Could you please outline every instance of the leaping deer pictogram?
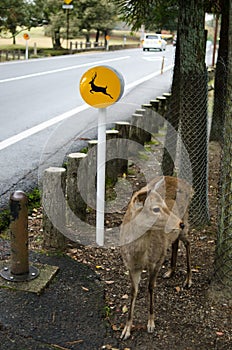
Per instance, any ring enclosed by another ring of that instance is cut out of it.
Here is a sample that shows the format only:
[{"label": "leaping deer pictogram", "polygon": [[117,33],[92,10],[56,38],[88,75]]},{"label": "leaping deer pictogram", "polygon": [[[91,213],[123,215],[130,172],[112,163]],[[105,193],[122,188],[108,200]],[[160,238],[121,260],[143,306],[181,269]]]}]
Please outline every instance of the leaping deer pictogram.
[{"label": "leaping deer pictogram", "polygon": [[89,83],[91,86],[91,88],[90,93],[99,92],[104,94],[108,96],[112,99],[114,98],[108,93],[107,93],[106,89],[107,91],[107,85],[106,87],[96,86],[94,82],[97,76],[97,75],[96,71],[92,79]]}]

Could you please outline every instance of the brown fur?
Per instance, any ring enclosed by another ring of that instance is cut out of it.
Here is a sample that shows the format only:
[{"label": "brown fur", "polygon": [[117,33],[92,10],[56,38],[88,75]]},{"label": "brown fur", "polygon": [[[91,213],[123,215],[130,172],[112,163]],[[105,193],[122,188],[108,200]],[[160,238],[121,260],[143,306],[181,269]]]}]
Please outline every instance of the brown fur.
[{"label": "brown fur", "polygon": [[148,287],[150,299],[148,325],[147,323],[148,332],[154,332],[154,309],[153,311],[154,298],[153,291],[157,276],[166,254],[168,247],[172,244],[172,252],[171,267],[164,277],[171,277],[175,272],[179,239],[183,242],[186,248],[187,262],[187,276],[184,285],[190,287],[192,283],[191,276],[190,253],[190,246],[187,238],[188,226],[188,207],[193,193],[192,187],[183,180],[173,177],[167,176],[165,177],[159,177],[153,180],[146,186],[133,195],[126,212],[121,227],[120,235],[121,245],[121,253],[125,264],[129,271],[132,289],[131,292],[131,302],[126,325],[122,333],[121,338],[126,340],[130,335],[134,309],[141,273],[144,268],[147,268],[149,273],[149,285]]}]

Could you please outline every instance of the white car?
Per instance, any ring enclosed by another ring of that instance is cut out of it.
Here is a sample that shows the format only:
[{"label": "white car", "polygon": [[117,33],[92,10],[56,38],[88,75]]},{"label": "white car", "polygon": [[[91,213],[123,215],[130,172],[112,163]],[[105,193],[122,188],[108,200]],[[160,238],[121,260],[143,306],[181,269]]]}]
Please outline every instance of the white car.
[{"label": "white car", "polygon": [[143,47],[143,51],[153,49],[157,49],[161,51],[166,50],[166,46],[167,44],[165,40],[163,39],[161,34],[152,33],[148,33],[144,35],[144,38],[142,46]]}]

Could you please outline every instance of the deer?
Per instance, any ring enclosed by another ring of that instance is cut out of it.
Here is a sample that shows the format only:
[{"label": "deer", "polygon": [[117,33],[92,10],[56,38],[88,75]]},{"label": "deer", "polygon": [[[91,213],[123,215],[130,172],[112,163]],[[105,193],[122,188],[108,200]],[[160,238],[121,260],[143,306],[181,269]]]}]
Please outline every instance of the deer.
[{"label": "deer", "polygon": [[193,194],[193,189],[185,180],[169,176],[165,176],[155,178],[144,187],[135,193],[132,197],[125,214],[120,229],[120,248],[121,254],[124,264],[129,271],[131,286],[131,299],[128,314],[127,322],[121,334],[121,339],[126,341],[131,335],[131,331],[134,311],[137,294],[142,271],[146,268],[148,272],[149,276],[148,288],[149,300],[147,329],[148,333],[153,333],[155,328],[154,315],[154,289],[156,285],[156,280],[165,258],[170,244],[172,247],[171,266],[164,276],[166,278],[170,278],[175,274],[179,241],[182,241],[186,249],[187,265],[187,273],[183,286],[190,288],[192,284],[191,259],[190,252],[190,243],[187,237],[189,227],[188,220],[188,207]]},{"label": "deer", "polygon": [[88,83],[92,86],[91,87],[90,93],[99,92],[104,94],[108,96],[112,99],[114,98],[108,93],[107,93],[106,89],[107,91],[107,86],[105,87],[103,87],[95,85],[95,80],[97,76],[97,75],[96,71],[90,82]]}]

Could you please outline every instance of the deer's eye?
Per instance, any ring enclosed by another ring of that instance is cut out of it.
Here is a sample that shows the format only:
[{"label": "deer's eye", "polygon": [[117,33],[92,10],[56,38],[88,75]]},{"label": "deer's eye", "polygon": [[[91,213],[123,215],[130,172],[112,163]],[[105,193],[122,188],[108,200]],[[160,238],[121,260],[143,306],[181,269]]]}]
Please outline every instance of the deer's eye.
[{"label": "deer's eye", "polygon": [[154,207],[153,210],[154,213],[159,213],[160,212],[160,208],[158,207]]}]

